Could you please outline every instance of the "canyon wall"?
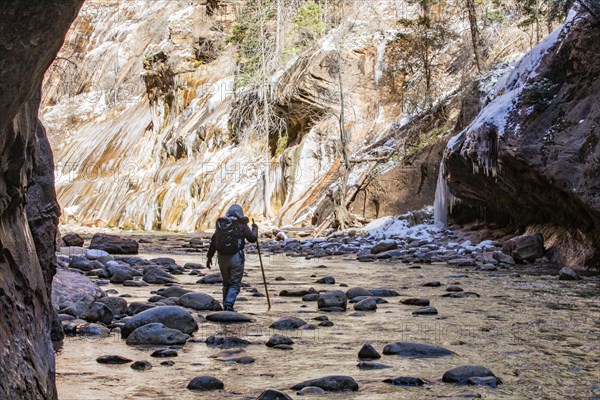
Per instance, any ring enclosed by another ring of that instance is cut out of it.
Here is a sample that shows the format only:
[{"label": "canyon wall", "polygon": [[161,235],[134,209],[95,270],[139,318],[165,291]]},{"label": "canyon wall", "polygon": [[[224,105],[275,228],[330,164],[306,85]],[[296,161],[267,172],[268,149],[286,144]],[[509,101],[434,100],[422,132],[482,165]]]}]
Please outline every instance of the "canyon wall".
[{"label": "canyon wall", "polygon": [[58,53],[70,25],[77,14],[84,0],[60,0],[37,2],[22,0],[4,4],[0,10],[0,120],[0,164],[2,172],[0,178],[0,399],[56,399],[54,380],[54,355],[50,335],[53,312],[50,302],[50,284],[53,274],[54,240],[46,241],[46,236],[55,233],[58,216],[58,209],[53,189],[52,158],[43,129],[38,123],[38,111],[43,75]]},{"label": "canyon wall", "polygon": [[583,10],[573,10],[565,24],[532,50],[497,82],[494,97],[467,128],[449,142],[445,157],[446,177],[451,193],[461,201],[454,211],[455,217],[464,220],[483,217],[488,220],[525,229],[530,225],[547,225],[535,229],[546,233],[546,247],[555,249],[556,261],[575,267],[599,264],[593,248],[600,248],[600,89],[600,22]]}]

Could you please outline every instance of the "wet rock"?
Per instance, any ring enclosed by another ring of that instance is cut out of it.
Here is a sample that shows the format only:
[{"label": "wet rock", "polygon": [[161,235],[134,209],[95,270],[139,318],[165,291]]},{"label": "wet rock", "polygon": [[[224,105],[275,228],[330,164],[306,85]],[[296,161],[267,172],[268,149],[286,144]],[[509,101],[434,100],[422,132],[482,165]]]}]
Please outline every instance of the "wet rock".
[{"label": "wet rock", "polygon": [[128,238],[124,238],[116,235],[111,235],[100,233],[96,233],[92,238],[89,248],[91,249],[102,250],[112,254],[137,254],[138,252],[139,244],[134,240]]},{"label": "wet rock", "polygon": [[204,265],[203,265],[199,263],[194,263],[188,262],[183,265],[183,268],[187,270],[192,269],[192,270],[205,269]]},{"label": "wet rock", "polygon": [[226,323],[242,323],[253,322],[253,319],[246,315],[237,312],[231,311],[222,311],[206,315],[206,320],[213,322]]},{"label": "wet rock", "polygon": [[424,287],[439,287],[441,286],[441,282],[437,281],[430,281],[432,282],[427,282],[422,284],[421,286]]},{"label": "wet rock", "polygon": [[391,289],[381,288],[370,289],[372,296],[377,297],[395,297],[400,295],[397,291]]},{"label": "wet rock", "polygon": [[267,389],[258,396],[257,400],[292,400],[292,398],[288,395],[282,392],[275,390],[271,389]]},{"label": "wet rock", "polygon": [[180,307],[172,306],[154,307],[153,308],[140,312],[129,319],[122,328],[121,333],[123,338],[127,338],[129,334],[141,326],[151,323],[160,323],[169,328],[178,330],[185,334],[190,334],[197,330],[198,326],[191,313]]},{"label": "wet rock", "polygon": [[100,302],[95,302],[89,309],[89,314],[87,320],[91,322],[100,322],[106,325],[111,324],[113,317],[113,313],[111,309],[106,305]]},{"label": "wet rock", "polygon": [[197,391],[204,391],[221,390],[225,388],[223,382],[218,379],[211,376],[198,376],[191,380],[187,385],[187,389]]},{"label": "wet rock", "polygon": [[223,309],[220,303],[211,296],[206,294],[200,293],[193,293],[187,293],[182,296],[177,300],[177,304],[183,307],[191,308],[198,311],[220,311]]},{"label": "wet rock", "polygon": [[329,327],[334,326],[334,323],[331,321],[323,321],[319,323],[318,326],[323,327]]},{"label": "wet rock", "polygon": [[151,355],[151,357],[160,358],[176,357],[179,355],[178,354],[177,350],[168,348],[164,348],[162,349],[158,349],[154,351]]},{"label": "wet rock", "polygon": [[522,263],[525,261],[532,262],[539,258],[543,257],[544,253],[544,241],[543,236],[539,233],[532,234],[528,234],[512,238],[503,244],[502,251],[511,256],[518,263]]},{"label": "wet rock", "polygon": [[149,268],[144,274],[142,280],[148,283],[155,284],[159,284],[174,283],[178,280],[168,272],[159,267]]},{"label": "wet rock", "polygon": [[368,361],[362,361],[357,364],[358,368],[362,370],[373,370],[386,369],[391,368],[391,366],[384,364],[376,362]]},{"label": "wet rock", "polygon": [[156,305],[144,303],[137,302],[133,302],[128,305],[126,314],[131,316],[156,307]]},{"label": "wet rock", "polygon": [[233,337],[213,336],[209,336],[206,340],[207,346],[214,347],[226,348],[245,347],[251,344],[250,342],[244,339]]},{"label": "wet rock", "polygon": [[349,299],[360,296],[364,296],[367,297],[372,296],[371,292],[365,289],[358,287],[353,287],[355,288],[348,289],[346,292],[346,297]]},{"label": "wet rock", "polygon": [[269,326],[271,329],[284,330],[293,330],[297,329],[306,324],[305,320],[295,317],[283,317],[276,321]]},{"label": "wet rock", "polygon": [[318,279],[315,283],[323,284],[327,284],[331,285],[336,283],[334,277],[328,276],[326,277],[325,277]]},{"label": "wet rock", "polygon": [[84,324],[80,324],[76,325],[75,334],[81,336],[92,336],[107,337],[110,333],[109,329],[104,326],[98,324],[92,323],[88,323]]},{"label": "wet rock", "polygon": [[160,365],[165,366],[174,366],[175,364],[176,363],[170,360],[166,360],[168,361],[162,361],[160,364]]},{"label": "wet rock", "polygon": [[371,297],[372,298],[367,298],[363,300],[362,300],[354,305],[354,310],[359,311],[375,311],[377,308],[377,304],[375,299]]},{"label": "wet rock", "polygon": [[388,355],[398,355],[403,357],[420,358],[434,358],[452,355],[454,352],[439,346],[424,343],[406,342],[398,342],[396,343],[386,345],[383,350],[383,354]]},{"label": "wet rock", "polygon": [[371,249],[371,254],[378,254],[386,251],[393,250],[398,248],[398,243],[394,240],[388,239],[390,240],[384,240],[379,242],[374,246]]},{"label": "wet rock", "polygon": [[479,266],[478,270],[486,272],[496,271],[497,269],[496,265],[487,263],[480,266]]},{"label": "wet rock", "polygon": [[426,307],[422,307],[415,310],[410,314],[414,315],[434,315],[438,314],[437,308],[430,306]]},{"label": "wet rock", "polygon": [[452,285],[446,288],[446,291],[449,292],[462,292],[464,291],[461,287]]},{"label": "wet rock", "polygon": [[346,311],[347,303],[347,299],[346,294],[340,290],[336,290],[320,294],[317,301],[318,308],[321,310],[324,309],[339,308]]},{"label": "wet rock", "polygon": [[279,276],[275,278],[275,281],[284,281],[287,279],[283,278],[285,277]]},{"label": "wet rock", "polygon": [[358,391],[358,385],[354,379],[349,376],[345,376],[333,375],[310,380],[304,381],[293,386],[291,389],[296,390],[302,390],[303,388],[311,386],[318,387],[326,391],[334,392],[351,391]]},{"label": "wet rock", "polygon": [[473,259],[468,257],[460,257],[462,258],[457,258],[446,261],[449,266],[459,266],[464,267],[475,266],[477,262]]},{"label": "wet rock", "polygon": [[314,294],[318,292],[313,288],[308,288],[310,289],[285,289],[281,291],[280,290],[279,296],[286,297],[302,297],[308,294]]},{"label": "wet rock", "polygon": [[282,344],[278,345],[276,345],[272,348],[274,349],[283,350],[293,350],[293,349],[292,345]]},{"label": "wet rock", "polygon": [[142,361],[137,361],[133,363],[130,367],[135,370],[140,371],[144,371],[152,369],[152,366],[150,362],[144,360]]},{"label": "wet rock", "polygon": [[407,305],[420,306],[429,306],[430,304],[430,300],[425,298],[408,298],[400,301],[400,303]]},{"label": "wet rock", "polygon": [[214,274],[209,274],[203,277],[195,283],[204,284],[220,284],[224,281],[223,280],[221,273],[212,273]]},{"label": "wet rock", "polygon": [[100,269],[104,266],[96,261],[92,261],[82,257],[75,257],[68,263],[68,268],[73,269],[77,269],[86,272],[91,271],[98,268],[98,264],[100,264]]},{"label": "wet rock", "polygon": [[79,234],[75,233],[68,233],[62,237],[63,243],[64,241],[65,246],[72,247],[83,247],[84,243],[84,240]]},{"label": "wet rock", "polygon": [[150,263],[155,264],[165,265],[176,264],[176,263],[175,259],[168,257],[157,257],[159,258],[155,258],[148,260]]},{"label": "wet rock", "polygon": [[484,378],[489,377],[497,379],[497,383],[501,383],[501,380],[494,375],[492,371],[487,368],[483,366],[477,365],[464,365],[452,369],[445,372],[442,379],[444,383],[445,382],[450,383],[467,384],[470,378]]},{"label": "wet rock", "polygon": [[57,309],[64,308],[79,303],[83,303],[89,306],[99,299],[105,297],[105,293],[101,290],[99,286],[88,277],[74,271],[69,270],[65,268],[58,268],[52,282],[52,305]]},{"label": "wet rock", "polygon": [[268,347],[275,347],[275,346],[284,344],[287,345],[293,345],[294,341],[290,338],[286,336],[278,334],[273,334],[267,342],[266,345]]},{"label": "wet rock", "polygon": [[443,295],[442,296],[442,297],[447,298],[468,298],[470,297],[475,298],[479,298],[480,296],[478,293],[469,291],[467,292],[461,292],[447,293]]},{"label": "wet rock", "polygon": [[133,360],[117,355],[104,355],[106,356],[101,356],[96,359],[96,363],[97,362],[101,364],[111,364],[116,365],[129,363]]},{"label": "wet rock", "polygon": [[193,291],[185,289],[179,286],[173,286],[166,288],[162,288],[157,291],[158,296],[159,295],[167,298],[172,297],[176,297],[178,298],[188,293],[190,293]]},{"label": "wet rock", "polygon": [[515,260],[511,256],[500,251],[496,251],[492,254],[492,258],[498,262],[507,264],[511,265],[515,265]]},{"label": "wet rock", "polygon": [[497,385],[502,383],[497,377],[493,377],[489,376],[490,377],[472,377],[467,380],[467,385],[471,385],[486,386],[495,388]]},{"label": "wet rock", "polygon": [[377,359],[381,358],[381,356],[377,350],[369,343],[364,343],[358,354],[359,359]]},{"label": "wet rock", "polygon": [[581,280],[582,278],[572,269],[568,267],[563,267],[559,272],[559,280]]},{"label": "wet rock", "polygon": [[170,345],[185,344],[189,338],[189,335],[185,334],[178,330],[169,328],[160,323],[150,323],[139,327],[127,336],[126,345]]},{"label": "wet rock", "polygon": [[392,378],[383,380],[384,383],[386,383],[397,386],[420,386],[424,385],[425,382],[421,379],[419,378],[413,377],[399,376],[401,377]]},{"label": "wet rock", "polygon": [[114,284],[124,283],[126,281],[133,280],[133,275],[125,268],[115,268],[112,273],[111,277],[110,282]]},{"label": "wet rock", "polygon": [[375,300],[376,304],[387,304],[388,302],[387,300],[381,297],[369,296],[358,296],[349,300],[349,303],[357,303],[363,300],[371,298]]},{"label": "wet rock", "polygon": [[302,298],[302,300],[307,302],[316,301],[318,300],[319,294],[317,293],[311,293],[304,295]]},{"label": "wet rock", "polygon": [[59,311],[63,314],[66,314],[84,320],[88,319],[90,308],[86,303],[80,302],[82,303],[76,303],[68,307],[62,309]]}]

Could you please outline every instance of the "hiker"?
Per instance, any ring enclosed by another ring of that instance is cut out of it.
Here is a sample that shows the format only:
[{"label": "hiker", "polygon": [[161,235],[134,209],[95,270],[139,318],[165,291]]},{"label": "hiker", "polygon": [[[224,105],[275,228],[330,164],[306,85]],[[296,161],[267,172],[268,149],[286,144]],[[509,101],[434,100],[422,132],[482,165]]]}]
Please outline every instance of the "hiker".
[{"label": "hiker", "polygon": [[218,219],[216,223],[216,229],[211,239],[207,257],[206,268],[211,269],[213,256],[217,251],[219,268],[223,278],[223,303],[225,311],[232,311],[237,297],[240,291],[240,287],[244,270],[244,265],[245,259],[244,248],[246,240],[253,243],[257,241],[258,231],[258,226],[253,223],[251,229],[248,227],[249,219],[243,215],[242,206],[235,204],[230,206],[225,216]]}]

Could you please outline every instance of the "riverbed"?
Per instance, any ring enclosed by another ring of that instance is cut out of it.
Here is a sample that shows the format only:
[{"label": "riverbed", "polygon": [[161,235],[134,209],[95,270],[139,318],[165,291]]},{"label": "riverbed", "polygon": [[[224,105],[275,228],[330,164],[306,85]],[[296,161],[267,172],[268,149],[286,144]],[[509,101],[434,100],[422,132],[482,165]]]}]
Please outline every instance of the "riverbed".
[{"label": "riverbed", "polygon": [[[272,308],[267,310],[267,298],[250,296],[249,288],[243,288],[235,310],[254,318],[254,323],[227,325],[203,322],[193,338],[180,349],[173,366],[160,365],[165,360],[149,357],[156,347],[128,347],[117,332],[103,338],[85,337],[67,337],[57,356],[57,383],[60,400],[120,398],[125,399],[247,399],[256,397],[267,387],[283,391],[293,398],[300,398],[289,387],[304,380],[329,375],[349,375],[358,381],[359,392],[325,395],[331,399],[406,399],[461,398],[472,394],[491,399],[573,399],[600,398],[600,284],[598,278],[587,278],[583,281],[558,281],[555,272],[523,270],[518,267],[508,270],[487,272],[438,264],[412,265],[396,262],[358,263],[354,257],[307,259],[274,255],[264,257]],[[390,297],[373,312],[355,312],[350,304],[344,313],[319,313],[316,303],[277,295],[282,289],[311,288],[321,291],[357,287],[388,288],[399,292],[400,297]],[[384,355],[377,361],[392,367],[380,370],[359,370],[357,354],[363,343],[369,342],[381,353],[384,345],[400,341],[413,341],[441,345],[457,354],[448,357],[421,359]],[[325,314],[335,325],[331,327],[281,332],[294,340],[293,350],[285,351],[266,347],[265,343],[275,331],[268,328],[271,323],[284,316],[296,316],[316,325],[314,318]],[[504,383],[498,387],[460,386],[440,382],[445,371],[463,364],[479,364],[490,368]],[[219,352],[202,341],[214,334],[236,336],[253,342],[245,350],[256,362],[245,365],[221,361],[209,356]],[[185,388],[189,381],[198,375],[211,375],[224,382],[225,390],[213,392],[193,392]],[[97,357],[111,354],[150,362],[154,368],[141,372],[131,369],[129,365],[106,365],[95,362]],[[111,284],[102,287],[131,295],[126,301],[145,301],[162,285],[134,288]],[[407,297],[425,297],[438,311],[437,315],[415,317],[411,313],[416,307],[401,304],[400,300]],[[182,287],[221,298],[221,285],[195,284],[199,276],[178,275]],[[264,288],[256,256],[248,255],[245,282],[264,293]],[[429,382],[421,387],[398,387],[383,383],[382,379],[413,375]],[[179,264],[202,261],[200,255],[172,254],[141,254],[145,258],[172,256]],[[466,291],[477,293],[480,297],[451,298],[442,297],[449,285],[457,285]],[[331,275],[336,281],[334,285],[316,284],[316,279]],[[441,281],[441,287],[420,286],[429,281]],[[192,312],[205,317],[207,312]]]}]

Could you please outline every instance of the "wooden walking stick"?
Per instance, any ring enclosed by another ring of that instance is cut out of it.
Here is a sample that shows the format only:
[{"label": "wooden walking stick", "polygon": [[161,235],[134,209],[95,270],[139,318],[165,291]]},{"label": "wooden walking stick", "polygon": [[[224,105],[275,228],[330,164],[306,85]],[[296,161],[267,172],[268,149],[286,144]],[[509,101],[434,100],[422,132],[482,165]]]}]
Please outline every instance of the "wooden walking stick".
[{"label": "wooden walking stick", "polygon": [[[266,278],[263,264],[262,259],[259,242],[258,235],[257,233],[257,237],[256,246],[258,255],[263,279],[265,290],[265,292],[268,304],[268,310],[272,309],[271,308],[270,298],[269,295]],[[253,218],[252,223],[255,224],[254,220]]]}]

